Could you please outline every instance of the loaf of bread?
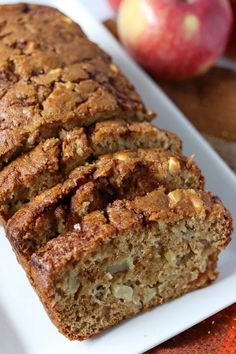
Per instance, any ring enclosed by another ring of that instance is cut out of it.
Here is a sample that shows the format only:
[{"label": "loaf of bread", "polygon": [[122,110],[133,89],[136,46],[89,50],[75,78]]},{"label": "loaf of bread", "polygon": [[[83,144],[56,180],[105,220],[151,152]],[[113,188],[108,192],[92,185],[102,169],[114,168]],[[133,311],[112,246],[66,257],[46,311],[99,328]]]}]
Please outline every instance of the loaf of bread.
[{"label": "loaf of bread", "polygon": [[192,290],[206,285],[216,278],[217,256],[228,244],[232,230],[232,220],[228,212],[217,198],[204,191],[204,178],[192,158],[181,156],[182,142],[175,134],[158,129],[149,123],[154,114],[146,108],[133,87],[106,53],[88,39],[78,25],[55,9],[43,6],[19,4],[0,6],[0,217],[6,233],[18,260],[24,268],[51,319],[62,333],[70,339],[86,339],[126,318]]}]

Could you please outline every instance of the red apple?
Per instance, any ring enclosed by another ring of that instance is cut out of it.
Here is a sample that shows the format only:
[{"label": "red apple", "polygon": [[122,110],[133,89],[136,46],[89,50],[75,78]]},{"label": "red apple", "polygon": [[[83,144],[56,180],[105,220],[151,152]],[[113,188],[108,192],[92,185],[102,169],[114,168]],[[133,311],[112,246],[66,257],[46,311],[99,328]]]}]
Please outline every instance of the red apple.
[{"label": "red apple", "polygon": [[228,0],[123,0],[120,7],[118,15],[118,29],[120,37],[122,41],[129,51],[154,77],[169,80],[181,80],[190,78],[206,71],[225,50],[231,29],[232,25],[232,11]]},{"label": "red apple", "polygon": [[120,4],[122,0],[108,0],[109,3],[113,10],[116,12],[118,11]]},{"label": "red apple", "polygon": [[231,33],[227,49],[226,51],[227,55],[228,55],[233,58],[236,59],[236,0],[230,0],[232,9],[233,10],[234,22],[233,28]]}]

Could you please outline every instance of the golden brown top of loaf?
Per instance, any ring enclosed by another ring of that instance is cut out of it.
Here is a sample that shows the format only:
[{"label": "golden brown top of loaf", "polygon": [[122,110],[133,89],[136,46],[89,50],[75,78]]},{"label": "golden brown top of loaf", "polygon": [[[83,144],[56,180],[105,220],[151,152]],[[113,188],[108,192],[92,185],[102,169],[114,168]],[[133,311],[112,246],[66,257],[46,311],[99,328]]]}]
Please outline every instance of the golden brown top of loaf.
[{"label": "golden brown top of loaf", "polygon": [[28,150],[44,138],[56,137],[61,128],[69,129],[75,126],[87,126],[96,121],[124,114],[124,118],[141,120],[148,119],[153,115],[147,112],[139,96],[132,86],[120,71],[112,62],[109,56],[87,38],[79,26],[55,9],[49,7],[23,4],[2,6],[0,10],[0,78],[0,163],[4,164],[22,151]]},{"label": "golden brown top of loaf", "polygon": [[192,218],[194,228],[194,222],[208,218],[213,221],[219,218],[220,222],[225,222],[226,233],[222,241],[222,248],[230,241],[230,236],[232,229],[232,221],[229,213],[223,206],[220,200],[214,197],[209,193],[201,191],[187,190],[183,190],[179,189],[171,192],[166,196],[164,189],[160,188],[142,197],[138,197],[131,201],[125,200],[116,201],[107,208],[105,213],[101,211],[96,211],[85,216],[79,225],[75,225],[75,230],[62,235],[55,239],[50,241],[35,254],[31,257],[31,265],[40,271],[44,279],[44,286],[47,275],[53,279],[53,273],[59,274],[64,265],[77,260],[85,254],[94,250],[100,244],[108,239],[115,237],[119,237],[119,234],[131,230],[137,230],[143,227],[147,228],[154,222],[158,222],[173,225],[180,220],[187,218]]}]

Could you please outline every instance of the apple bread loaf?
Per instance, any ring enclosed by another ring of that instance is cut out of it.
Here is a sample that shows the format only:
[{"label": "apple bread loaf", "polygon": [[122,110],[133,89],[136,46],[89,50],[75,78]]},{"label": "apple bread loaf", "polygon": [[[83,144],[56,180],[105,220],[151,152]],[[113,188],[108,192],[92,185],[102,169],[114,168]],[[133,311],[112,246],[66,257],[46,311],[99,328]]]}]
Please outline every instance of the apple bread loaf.
[{"label": "apple bread loaf", "polygon": [[109,203],[117,199],[132,199],[138,195],[142,195],[162,185],[166,188],[167,192],[179,188],[203,189],[204,181],[200,171],[191,158],[185,158],[180,155],[155,149],[140,150],[134,151],[124,151],[115,153],[111,155],[104,155],[92,164],[74,169],[64,184],[59,184],[38,196],[24,208],[15,213],[9,220],[6,228],[8,237],[17,255],[19,261],[27,267],[27,262],[32,253],[52,238],[63,232],[70,230],[83,216],[92,211],[106,208]]},{"label": "apple bread loaf", "polygon": [[63,181],[71,170],[87,161],[91,161],[102,154],[111,153],[124,149],[129,149],[134,150],[138,148],[158,148],[180,153],[182,148],[180,139],[174,134],[159,129],[146,122],[127,122],[123,120],[108,120],[110,121],[100,122],[90,127],[87,131],[83,128],[75,128],[69,131],[63,130],[60,134],[60,138],[50,138],[41,143],[29,152],[20,156],[6,166],[0,173],[0,214],[5,222],[19,209],[44,190],[52,187],[58,183]]},{"label": "apple bread loaf", "polygon": [[217,275],[216,267],[218,254],[229,242],[232,229],[232,221],[229,214],[218,199],[206,192],[190,190],[174,190],[167,195],[161,188],[141,197],[137,197],[133,201],[119,200],[108,206],[105,212],[96,211],[86,215],[79,224],[74,224],[74,230],[59,236],[33,254],[30,261],[30,277],[50,317],[62,333],[71,339],[85,339],[135,314],[179,296],[189,291],[209,284]]},{"label": "apple bread loaf", "polygon": [[0,70],[1,74],[0,97],[0,168],[12,160],[21,153],[28,151],[46,138],[57,137],[62,129],[68,130],[77,127],[88,126],[95,122],[111,118],[119,118],[138,121],[149,120],[153,117],[153,113],[146,110],[139,96],[132,86],[107,54],[95,44],[89,41],[79,26],[55,9],[43,6],[23,4],[4,6],[0,7],[1,38],[0,43]]},{"label": "apple bread loaf", "polygon": [[181,140],[173,134],[156,128],[149,123],[154,114],[146,109],[140,97],[128,80],[105,52],[89,40],[78,25],[55,9],[44,6],[19,4],[0,6],[0,218],[18,260],[22,265],[52,320],[63,334],[71,339],[86,339],[126,318],[207,284],[215,279],[218,253],[229,243],[232,229],[231,217],[218,198],[204,191],[204,178],[192,158],[181,156],[182,147]]}]

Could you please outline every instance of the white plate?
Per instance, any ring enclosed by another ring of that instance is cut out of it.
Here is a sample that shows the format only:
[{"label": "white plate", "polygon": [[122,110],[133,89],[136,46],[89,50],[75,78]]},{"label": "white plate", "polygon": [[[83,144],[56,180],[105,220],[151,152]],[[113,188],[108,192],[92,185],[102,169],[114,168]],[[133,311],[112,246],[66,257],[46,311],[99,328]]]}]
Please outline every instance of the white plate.
[{"label": "white plate", "polygon": [[[207,288],[195,291],[169,303],[156,308],[146,313],[124,322],[94,339],[83,342],[70,342],[57,332],[56,328],[51,324],[36,295],[30,286],[22,269],[17,263],[3,231],[1,229],[0,242],[0,354],[112,354],[130,354],[141,353],[199,322],[236,301],[236,242],[235,237],[230,245],[220,258],[219,267],[220,275],[217,281]],[[129,57],[103,26],[96,21],[76,0],[53,0],[46,3],[56,6],[80,24],[89,36],[113,56],[114,60],[124,71],[142,95],[147,105],[160,114],[156,123],[160,126],[174,131],[180,135],[184,142],[185,154],[196,154],[196,159],[206,177],[207,188],[219,195],[230,210],[233,216],[236,217],[236,179],[233,173],[192,126],[155,84]]]}]

